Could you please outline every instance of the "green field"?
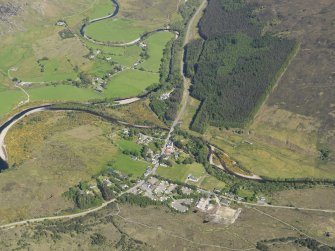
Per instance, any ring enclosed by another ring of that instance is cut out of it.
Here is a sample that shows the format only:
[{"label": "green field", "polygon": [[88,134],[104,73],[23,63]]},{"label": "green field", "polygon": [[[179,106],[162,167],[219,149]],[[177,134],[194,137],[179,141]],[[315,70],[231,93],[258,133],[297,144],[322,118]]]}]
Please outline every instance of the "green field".
[{"label": "green field", "polygon": [[122,151],[126,150],[128,151],[135,152],[139,155],[141,151],[142,147],[142,146],[132,141],[121,139],[116,142],[116,143]]},{"label": "green field", "polygon": [[192,163],[194,164],[189,164],[185,165],[181,164],[182,165],[177,165],[177,164],[171,167],[164,167],[160,166],[157,171],[157,174],[161,176],[169,179],[178,181],[183,182],[186,180],[187,176],[191,174],[192,175],[197,178],[198,178],[205,174],[205,170],[203,166],[201,164],[197,163]]},{"label": "green field", "polygon": [[128,175],[132,175],[132,177],[139,177],[143,175],[149,165],[148,163],[140,160],[133,160],[132,161],[131,156],[120,153],[115,159],[115,161],[112,165],[113,168],[120,171],[121,172]]},{"label": "green field", "polygon": [[137,25],[137,23],[131,20],[113,18],[115,19],[108,19],[91,24],[87,26],[86,30],[86,34],[90,37],[96,40],[105,42],[109,41],[118,42],[129,42],[134,40],[141,36],[146,30],[145,28]]},{"label": "green field", "polygon": [[29,89],[28,91],[31,97],[31,100],[62,100],[81,101],[99,98],[103,97],[93,90],[89,89],[79,88],[74,86],[68,85],[58,85],[56,86],[48,86]]},{"label": "green field", "polygon": [[107,89],[105,92],[106,97],[114,98],[118,97],[119,98],[123,98],[127,97],[136,96],[144,92],[146,88],[155,83],[159,83],[159,74],[142,71],[136,70],[126,70],[120,73],[119,73],[112,77],[112,78],[108,84]]},{"label": "green field", "polygon": [[162,56],[163,58],[163,51],[168,41],[172,39],[175,35],[173,33],[167,32],[159,32],[152,35],[146,40],[144,42],[147,44],[148,48],[148,52],[149,58],[140,65],[142,67],[146,70],[156,72],[158,72],[160,67]]},{"label": "green field", "polygon": [[20,90],[16,89],[18,90],[14,90],[0,91],[0,116],[1,116],[9,112],[16,106],[22,101],[26,99],[26,95]]}]

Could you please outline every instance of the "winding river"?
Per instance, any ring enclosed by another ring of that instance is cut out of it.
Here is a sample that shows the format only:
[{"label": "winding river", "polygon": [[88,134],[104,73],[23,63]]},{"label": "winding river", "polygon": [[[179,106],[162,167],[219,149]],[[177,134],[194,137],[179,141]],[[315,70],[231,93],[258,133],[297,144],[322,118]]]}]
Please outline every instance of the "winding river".
[{"label": "winding river", "polygon": [[102,17],[90,20],[82,25],[81,30],[80,28],[80,33],[84,38],[93,43],[99,45],[101,45],[113,47],[118,47],[131,46],[139,43],[145,39],[149,36],[157,32],[171,32],[176,34],[176,39],[180,36],[179,32],[175,30],[168,28],[159,28],[152,31],[146,32],[136,39],[135,40],[123,43],[107,42],[99,41],[87,35],[85,32],[86,27],[91,24],[108,19],[115,17],[119,13],[120,7],[120,6],[116,0],[110,0],[114,3],[115,9],[113,13],[109,15]]}]

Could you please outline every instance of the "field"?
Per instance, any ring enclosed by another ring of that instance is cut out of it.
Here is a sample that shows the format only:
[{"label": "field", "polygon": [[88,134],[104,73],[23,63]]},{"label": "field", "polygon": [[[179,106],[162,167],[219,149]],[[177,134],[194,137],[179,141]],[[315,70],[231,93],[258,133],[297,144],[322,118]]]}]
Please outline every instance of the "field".
[{"label": "field", "polygon": [[90,37],[98,41],[102,41],[104,42],[108,41],[117,42],[123,43],[132,41],[138,38],[146,31],[144,27],[137,26],[135,21],[130,20],[120,19],[115,18],[113,19],[109,19],[94,23],[89,25],[86,29],[86,34]]},{"label": "field", "polygon": [[158,72],[160,67],[162,56],[163,58],[163,51],[168,41],[172,39],[175,35],[171,33],[167,32],[159,32],[150,36],[145,42],[147,45],[149,58],[143,62],[143,63],[139,66],[144,68],[145,70],[153,72]]},{"label": "field", "polygon": [[19,90],[9,90],[1,91],[0,89],[0,116],[4,115],[5,114],[11,110],[16,106],[22,101],[26,99],[25,94]]},{"label": "field", "polygon": [[83,101],[93,99],[101,98],[103,96],[98,94],[98,93],[91,89],[78,88],[78,87],[67,85],[59,85],[55,86],[49,86],[29,89],[28,92],[30,95],[32,100],[58,100],[67,101],[65,100],[74,101]]},{"label": "field", "polygon": [[129,175],[133,178],[136,178],[142,176],[150,164],[146,162],[139,160],[132,160],[131,156],[119,153],[119,154],[113,163],[113,168],[125,174]]},{"label": "field", "polygon": [[164,167],[160,166],[157,171],[157,174],[161,176],[169,179],[178,181],[183,182],[185,182],[189,174],[197,178],[199,178],[205,174],[205,170],[203,166],[202,165],[197,163],[192,163],[194,164],[190,164],[184,165],[185,164],[180,165],[176,164],[171,167]]},{"label": "field", "polygon": [[108,84],[106,91],[105,90],[104,95],[108,97],[120,98],[136,96],[144,92],[146,88],[150,86],[155,83],[159,83],[159,74],[153,73],[137,70],[126,70],[121,72],[114,76],[112,78]]}]

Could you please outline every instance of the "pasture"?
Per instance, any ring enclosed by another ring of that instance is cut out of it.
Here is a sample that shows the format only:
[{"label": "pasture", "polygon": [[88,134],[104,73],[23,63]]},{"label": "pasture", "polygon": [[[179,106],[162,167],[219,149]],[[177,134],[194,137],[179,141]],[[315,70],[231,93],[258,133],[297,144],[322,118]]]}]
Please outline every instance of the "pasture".
[{"label": "pasture", "polygon": [[50,85],[51,86],[45,86],[34,88],[29,89],[28,92],[30,95],[32,100],[38,101],[83,101],[93,99],[102,98],[103,96],[99,94],[95,91],[91,89],[79,88],[74,86],[68,85],[58,85],[54,86]]},{"label": "pasture", "polygon": [[159,83],[159,74],[153,73],[137,70],[125,70],[125,71],[115,74],[111,79],[108,84],[107,88],[104,93],[105,96],[111,98],[122,98],[136,96],[142,93],[144,93],[145,89],[155,83]]},{"label": "pasture", "polygon": [[138,38],[146,31],[145,27],[137,25],[135,21],[130,20],[113,18],[114,19],[108,19],[93,23],[87,26],[86,31],[87,36],[99,41],[107,42],[111,42],[122,43],[130,42]]},{"label": "pasture", "polygon": [[140,160],[133,160],[130,155],[126,155],[121,153],[120,152],[114,160],[112,166],[114,169],[119,171],[125,174],[129,175],[134,179],[143,175],[147,168],[147,167],[151,165],[147,162]]},{"label": "pasture", "polygon": [[26,99],[26,95],[20,90],[18,89],[14,89],[16,90],[3,90],[5,91],[0,90],[0,118],[3,114],[4,115],[9,112],[20,103],[20,102],[25,100]]},{"label": "pasture", "polygon": [[148,54],[149,58],[143,62],[140,66],[141,67],[148,71],[154,72],[158,72],[160,67],[162,56],[163,58],[163,50],[164,50],[167,43],[169,41],[175,36],[175,34],[168,32],[157,32],[144,41],[146,44],[148,48]]},{"label": "pasture", "polygon": [[192,163],[194,164],[186,164],[188,165],[180,164],[176,164],[171,167],[166,167],[160,166],[157,171],[157,174],[165,178],[178,181],[183,182],[187,179],[188,175],[191,175],[197,178],[199,178],[205,174],[205,170],[203,166],[202,165],[197,163]]}]

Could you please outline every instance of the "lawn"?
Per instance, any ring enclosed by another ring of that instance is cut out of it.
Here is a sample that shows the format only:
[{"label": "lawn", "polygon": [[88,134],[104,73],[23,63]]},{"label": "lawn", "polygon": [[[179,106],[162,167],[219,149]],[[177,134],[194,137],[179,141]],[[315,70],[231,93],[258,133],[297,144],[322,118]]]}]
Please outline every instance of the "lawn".
[{"label": "lawn", "polygon": [[86,34],[90,37],[96,40],[105,42],[109,41],[116,42],[129,42],[134,40],[140,37],[146,30],[145,28],[137,25],[135,21],[124,19],[120,19],[114,18],[112,19],[108,19],[93,23],[87,26],[86,30]]},{"label": "lawn", "polygon": [[179,165],[177,164],[171,167],[164,167],[160,166],[157,171],[157,174],[161,176],[169,179],[178,181],[183,182],[186,180],[187,176],[191,174],[192,175],[197,178],[198,178],[205,174],[205,170],[203,166],[201,164],[197,163],[192,163],[194,164],[189,164],[185,165],[181,164]]},{"label": "lawn", "polygon": [[149,71],[158,72],[160,67],[162,56],[163,58],[163,50],[164,50],[167,43],[169,41],[175,36],[173,33],[167,32],[159,32],[150,36],[145,42],[147,44],[149,57],[148,60],[144,61],[140,66]]},{"label": "lawn", "polygon": [[1,116],[11,111],[11,109],[18,105],[20,102],[26,99],[26,98],[25,94],[20,90],[18,89],[16,90],[10,90],[0,91],[0,116]]},{"label": "lawn", "polygon": [[137,160],[132,160],[131,156],[120,153],[114,160],[116,161],[112,164],[113,168],[120,171],[121,172],[128,175],[131,175],[136,178],[142,176],[146,170],[149,165],[149,163],[143,161]]},{"label": "lawn", "polygon": [[144,92],[146,88],[155,83],[159,83],[159,74],[142,71],[136,70],[126,70],[113,76],[109,83],[108,82],[107,90],[104,92],[106,97],[113,98],[117,97],[122,98],[136,96]]},{"label": "lawn", "polygon": [[79,88],[74,86],[68,85],[57,85],[55,86],[48,86],[29,89],[28,91],[32,100],[62,100],[81,101],[93,99],[102,98],[103,97],[93,90],[89,89]]}]

